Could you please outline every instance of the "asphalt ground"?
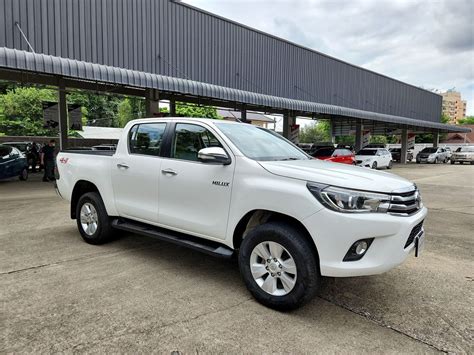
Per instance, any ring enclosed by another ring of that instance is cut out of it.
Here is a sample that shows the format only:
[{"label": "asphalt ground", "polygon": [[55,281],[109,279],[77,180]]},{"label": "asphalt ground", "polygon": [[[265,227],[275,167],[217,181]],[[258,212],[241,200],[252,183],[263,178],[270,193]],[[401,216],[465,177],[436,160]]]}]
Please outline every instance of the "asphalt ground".
[{"label": "asphalt ground", "polygon": [[87,245],[80,237],[74,221],[70,220],[68,203],[56,196],[52,184],[41,182],[41,176],[33,175],[27,183],[14,180],[0,182],[0,353],[105,352],[140,353],[177,351],[187,353],[435,353],[440,352],[473,353],[474,316],[473,297],[474,264],[473,259],[474,224],[474,165],[411,165],[395,167],[392,172],[417,182],[429,212],[425,225],[427,239],[423,254],[384,274],[370,277],[325,279],[319,296],[298,311],[282,313],[265,308],[253,300],[243,285],[235,262],[221,260],[170,244],[131,234],[103,246]]}]

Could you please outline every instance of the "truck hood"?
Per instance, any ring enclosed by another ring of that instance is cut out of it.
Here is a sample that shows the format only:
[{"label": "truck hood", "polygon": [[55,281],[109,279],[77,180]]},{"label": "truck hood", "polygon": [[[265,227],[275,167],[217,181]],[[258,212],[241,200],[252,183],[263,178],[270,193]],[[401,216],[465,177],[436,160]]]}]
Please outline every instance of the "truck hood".
[{"label": "truck hood", "polygon": [[413,186],[413,183],[396,175],[361,167],[337,163],[328,162],[320,160],[295,160],[293,161],[260,161],[259,164],[266,170],[273,174],[290,178],[348,188],[355,189],[388,193],[397,190]]}]

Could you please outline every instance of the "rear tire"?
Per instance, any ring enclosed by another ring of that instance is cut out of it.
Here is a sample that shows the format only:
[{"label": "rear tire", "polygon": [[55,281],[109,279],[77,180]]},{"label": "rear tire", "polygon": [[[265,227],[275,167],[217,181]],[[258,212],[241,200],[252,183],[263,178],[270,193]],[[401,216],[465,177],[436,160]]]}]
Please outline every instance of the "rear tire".
[{"label": "rear tire", "polygon": [[113,229],[108,215],[103,202],[99,194],[95,192],[90,192],[81,196],[76,207],[76,211],[77,225],[80,233],[85,242],[96,245],[105,243],[111,240],[113,235]]},{"label": "rear tire", "polygon": [[304,233],[298,229],[288,224],[277,222],[270,222],[256,227],[248,233],[241,245],[239,253],[239,265],[240,271],[247,288],[257,301],[270,308],[284,311],[298,308],[313,298],[319,288],[320,276],[318,258],[313,251],[313,247],[307,239]]},{"label": "rear tire", "polygon": [[20,180],[22,181],[26,181],[28,178],[28,168],[23,168],[19,177]]},{"label": "rear tire", "polygon": [[393,163],[394,162],[390,161],[387,167],[387,169],[392,169],[393,165]]},{"label": "rear tire", "polygon": [[450,162],[452,165],[455,164],[455,161],[451,160]]}]

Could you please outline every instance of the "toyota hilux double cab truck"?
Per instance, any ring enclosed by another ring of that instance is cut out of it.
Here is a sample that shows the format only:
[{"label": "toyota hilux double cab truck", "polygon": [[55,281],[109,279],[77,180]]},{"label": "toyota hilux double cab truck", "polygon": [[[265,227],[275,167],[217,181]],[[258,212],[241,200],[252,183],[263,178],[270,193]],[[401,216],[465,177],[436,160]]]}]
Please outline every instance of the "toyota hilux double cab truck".
[{"label": "toyota hilux double cab truck", "polygon": [[296,309],[316,295],[322,277],[350,277],[383,273],[402,263],[413,251],[416,256],[422,249],[424,238],[423,222],[427,214],[416,185],[398,176],[383,172],[313,159],[289,141],[272,131],[248,124],[207,119],[179,118],[150,118],[130,121],[125,128],[115,151],[61,151],[57,157],[58,176],[57,185],[58,194],[70,201],[70,216],[75,219],[82,238],[88,243],[99,244],[109,241],[121,230],[154,237],[224,258],[237,257],[241,274],[247,288],[258,301],[271,308],[282,310]]}]

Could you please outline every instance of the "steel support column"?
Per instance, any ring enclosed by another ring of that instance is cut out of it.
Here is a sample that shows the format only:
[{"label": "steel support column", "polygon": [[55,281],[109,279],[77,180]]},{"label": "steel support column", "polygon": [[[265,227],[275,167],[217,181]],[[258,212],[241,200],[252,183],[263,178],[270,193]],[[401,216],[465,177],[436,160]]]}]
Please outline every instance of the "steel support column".
[{"label": "steel support column", "polygon": [[247,118],[247,111],[246,109],[242,109],[241,112],[241,122],[246,123],[248,123]]},{"label": "steel support column", "polygon": [[174,99],[170,99],[169,108],[170,106],[170,116],[174,117],[175,115],[176,117],[176,101]]},{"label": "steel support column", "polygon": [[334,121],[332,119],[329,121],[330,125],[330,133],[331,141],[334,145],[336,142],[336,137],[334,131],[335,133],[334,125]]},{"label": "steel support column", "polygon": [[357,120],[356,125],[356,131],[355,144],[355,148],[356,152],[357,152],[362,149],[363,139],[363,125],[361,120]]},{"label": "steel support column", "polygon": [[407,159],[408,141],[408,131],[405,127],[403,130],[402,128],[401,139],[401,143],[400,162],[401,164],[405,164],[407,163]]},{"label": "steel support column", "polygon": [[160,111],[159,110],[159,95],[158,90],[152,89],[147,89],[146,92],[145,102],[146,116],[147,118],[151,118],[159,115]]},{"label": "steel support column", "polygon": [[438,147],[439,143],[439,133],[438,131],[433,133],[433,147]]},{"label": "steel support column", "polygon": [[60,78],[58,88],[58,111],[59,133],[59,144],[60,150],[65,150],[68,146],[68,121],[67,114],[68,116],[67,103],[67,95],[65,86],[64,81]]},{"label": "steel support column", "polygon": [[291,128],[296,122],[296,117],[293,115],[289,113],[285,113],[283,116],[283,136],[288,139],[290,139],[291,132]]}]

